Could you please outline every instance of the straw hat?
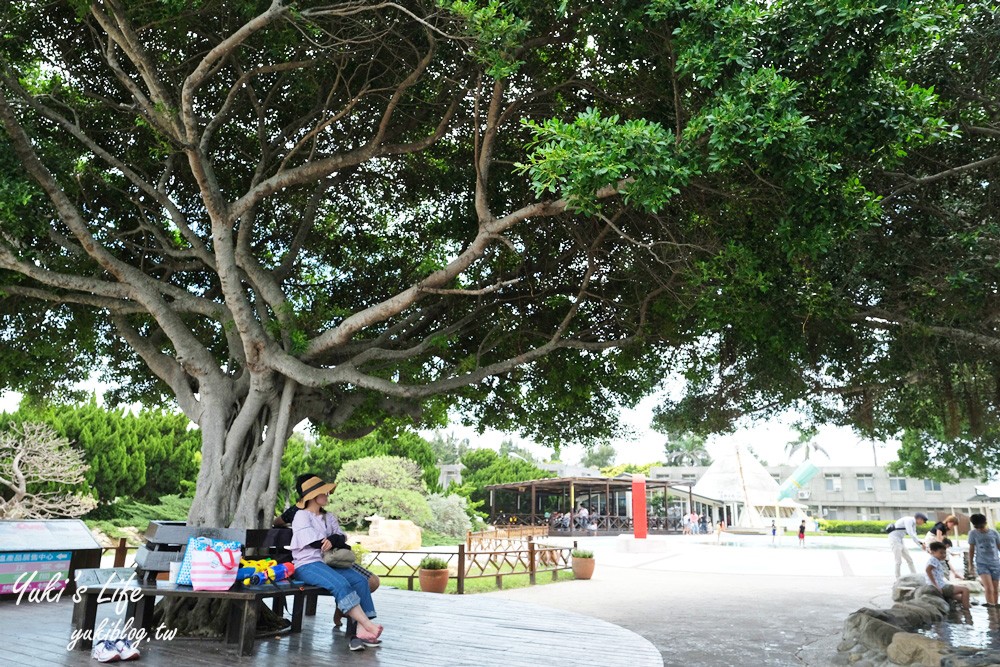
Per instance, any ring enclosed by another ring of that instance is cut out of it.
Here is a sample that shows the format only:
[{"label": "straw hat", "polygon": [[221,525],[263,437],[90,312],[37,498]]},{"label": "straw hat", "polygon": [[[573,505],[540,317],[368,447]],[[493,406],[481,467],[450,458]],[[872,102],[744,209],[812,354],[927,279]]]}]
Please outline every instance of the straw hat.
[{"label": "straw hat", "polygon": [[300,497],[296,505],[300,509],[304,509],[307,502],[317,496],[331,493],[336,487],[336,483],[325,483],[320,477],[314,476],[302,483],[301,488],[302,489]]}]

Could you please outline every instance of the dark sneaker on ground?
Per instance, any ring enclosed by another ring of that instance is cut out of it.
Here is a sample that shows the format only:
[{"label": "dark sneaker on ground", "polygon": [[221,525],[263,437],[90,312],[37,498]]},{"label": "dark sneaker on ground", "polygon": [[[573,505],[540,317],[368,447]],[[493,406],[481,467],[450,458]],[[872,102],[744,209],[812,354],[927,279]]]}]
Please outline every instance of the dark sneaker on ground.
[{"label": "dark sneaker on ground", "polygon": [[121,660],[120,654],[114,643],[109,640],[104,640],[94,645],[92,652],[92,658],[102,663],[117,662]]},{"label": "dark sneaker on ground", "polygon": [[134,647],[131,641],[124,639],[120,639],[115,642],[115,648],[119,651],[120,660],[125,661],[136,660],[140,658],[140,653],[138,649]]},{"label": "dark sneaker on ground", "polygon": [[349,650],[354,651],[364,650],[366,645],[361,639],[356,637],[349,640]]},{"label": "dark sneaker on ground", "polygon": [[382,641],[379,639],[363,639],[359,638],[365,646],[370,647],[378,647],[382,645]]}]

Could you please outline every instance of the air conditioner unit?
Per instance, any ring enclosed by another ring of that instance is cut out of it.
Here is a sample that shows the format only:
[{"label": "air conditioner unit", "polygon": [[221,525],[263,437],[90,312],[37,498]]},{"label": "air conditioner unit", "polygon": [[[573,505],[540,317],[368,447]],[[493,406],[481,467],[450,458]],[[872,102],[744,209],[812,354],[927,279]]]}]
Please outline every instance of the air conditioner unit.
[{"label": "air conditioner unit", "polygon": [[808,500],[810,497],[810,491],[806,490],[800,490],[797,495],[798,499],[803,500]]}]

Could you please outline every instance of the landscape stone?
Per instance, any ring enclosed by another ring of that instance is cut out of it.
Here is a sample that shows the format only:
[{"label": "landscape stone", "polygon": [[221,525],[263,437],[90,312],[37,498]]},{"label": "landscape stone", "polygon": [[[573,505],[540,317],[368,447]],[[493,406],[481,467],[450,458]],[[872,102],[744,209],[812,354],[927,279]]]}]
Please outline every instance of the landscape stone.
[{"label": "landscape stone", "polygon": [[890,623],[873,616],[866,616],[859,625],[860,637],[860,641],[866,646],[871,649],[883,651],[891,644],[893,636],[902,631],[899,627]]},{"label": "landscape stone", "polygon": [[364,548],[373,551],[410,551],[419,550],[422,544],[421,529],[410,520],[390,520],[374,515],[365,518],[371,522],[368,535],[361,535],[358,540]]},{"label": "landscape stone", "polygon": [[920,665],[924,667],[938,667],[947,647],[944,643],[918,634],[901,632],[894,635],[890,644],[887,649],[886,654],[889,660],[898,665]]}]

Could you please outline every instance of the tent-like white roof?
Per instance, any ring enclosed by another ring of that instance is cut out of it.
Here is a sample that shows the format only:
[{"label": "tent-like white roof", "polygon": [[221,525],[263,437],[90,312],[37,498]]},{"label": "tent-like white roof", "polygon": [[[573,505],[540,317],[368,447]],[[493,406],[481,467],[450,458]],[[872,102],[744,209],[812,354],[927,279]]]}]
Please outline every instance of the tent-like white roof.
[{"label": "tent-like white roof", "polygon": [[778,506],[800,508],[804,506],[788,498],[778,502],[779,484],[744,445],[738,445],[728,454],[716,459],[692,489],[695,494],[725,502],[736,502],[744,504],[744,509],[739,518],[738,525],[762,525],[763,521],[758,508]]},{"label": "tent-like white roof", "polygon": [[737,445],[729,454],[716,459],[691,490],[698,495],[729,502],[733,501],[756,505],[775,505],[778,497],[779,484],[750,452],[744,445]]}]

